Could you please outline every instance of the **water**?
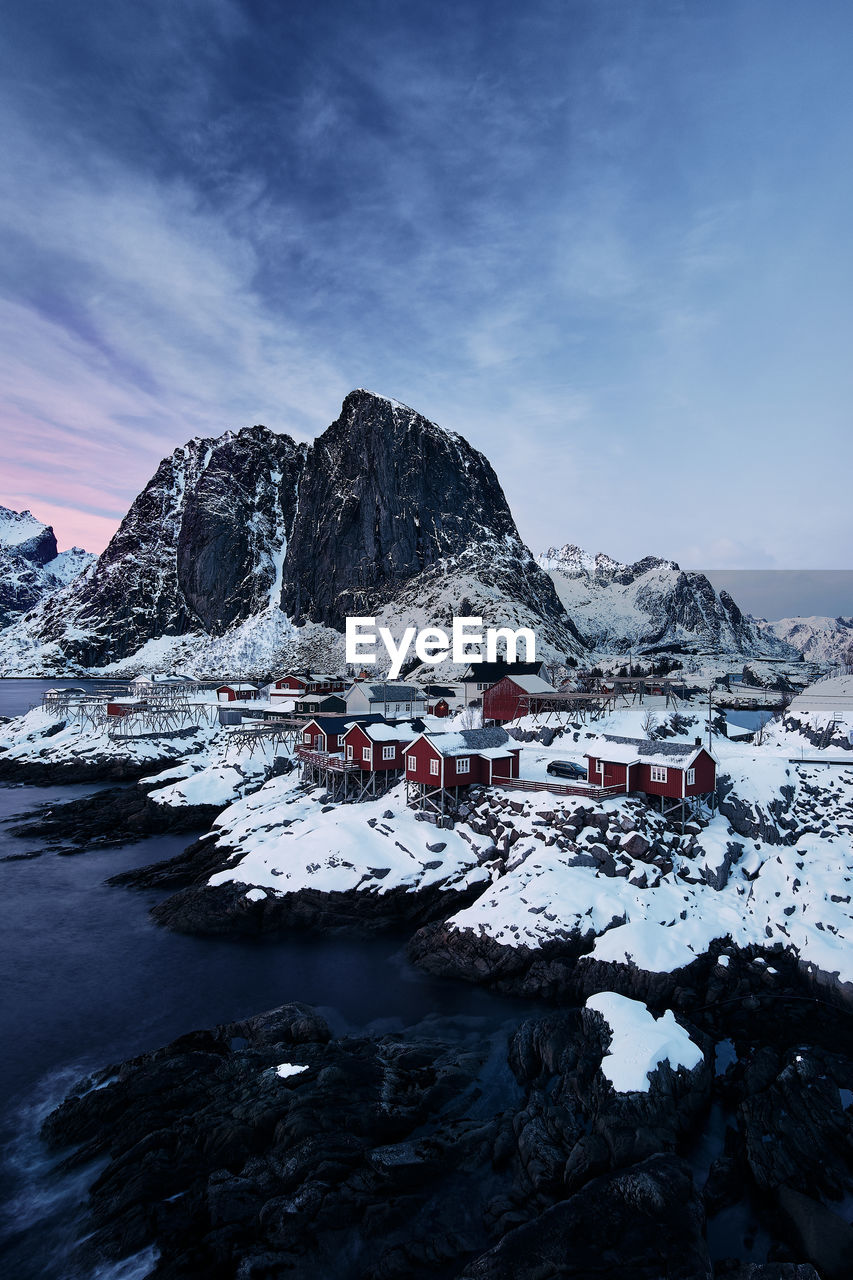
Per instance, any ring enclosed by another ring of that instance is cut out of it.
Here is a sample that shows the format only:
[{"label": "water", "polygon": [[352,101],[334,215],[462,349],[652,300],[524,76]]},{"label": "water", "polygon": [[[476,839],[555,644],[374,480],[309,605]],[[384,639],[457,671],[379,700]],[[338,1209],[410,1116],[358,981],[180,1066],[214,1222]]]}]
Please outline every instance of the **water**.
[{"label": "water", "polygon": [[[4,978],[0,1010],[0,1148],[0,1199],[8,1209],[0,1225],[0,1245],[12,1253],[2,1273],[23,1280],[69,1278],[67,1263],[92,1171],[63,1178],[37,1139],[39,1124],[83,1074],[162,1044],[190,1030],[230,1021],[297,999],[321,1008],[336,1033],[400,1030],[433,1013],[455,1021],[460,1036],[471,1035],[473,1018],[484,1035],[514,1024],[533,1006],[496,997],[476,987],[432,978],[409,966],[402,952],[403,939],[384,936],[354,939],[299,935],[268,941],[198,938],[171,933],[152,924],[148,909],[164,895],[106,886],[108,875],[176,855],[193,839],[192,833],[153,837],[133,845],[67,857],[51,854],[0,863],[0,971]],[[0,786],[0,859],[37,851],[33,841],[12,837],[8,820],[38,805],[61,802],[97,788],[59,785],[52,787]],[[40,702],[42,690],[57,681],[0,681],[0,715],[17,714]],[[150,1257],[133,1264],[140,1277],[150,1269]],[[135,1274],[132,1268],[103,1274],[103,1279]]]},{"label": "water", "polygon": [[108,687],[115,688],[121,681],[114,679],[105,680],[101,679],[35,679],[27,678],[17,679],[1,678],[0,683],[0,716],[16,716],[25,713],[33,707],[40,705],[44,690],[59,687],[71,687],[84,689],[88,692],[95,692],[100,688]]}]

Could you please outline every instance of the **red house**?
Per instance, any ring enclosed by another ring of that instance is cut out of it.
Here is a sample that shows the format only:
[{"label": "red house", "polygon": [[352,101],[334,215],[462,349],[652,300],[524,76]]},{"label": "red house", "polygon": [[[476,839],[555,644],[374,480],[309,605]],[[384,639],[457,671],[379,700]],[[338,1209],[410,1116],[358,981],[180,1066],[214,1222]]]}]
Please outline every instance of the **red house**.
[{"label": "red house", "polygon": [[699,740],[689,744],[604,735],[587,755],[589,782],[605,787],[622,786],[626,792],[640,792],[661,797],[662,805],[664,799],[681,800],[707,796],[716,791],[716,762]]},{"label": "red house", "polygon": [[323,674],[304,672],[306,673],[290,673],[273,681],[270,686],[270,697],[280,697],[297,696],[307,694],[342,692],[346,684],[342,678]]},{"label": "red house", "polygon": [[409,791],[409,803],[422,808],[431,808],[442,813],[451,791],[456,794],[459,787],[479,783],[490,784],[494,777],[515,778],[519,776],[520,746],[514,745],[505,730],[498,727],[435,734],[423,732],[404,751],[406,762],[406,780]]},{"label": "red house", "polygon": [[330,754],[342,754],[344,750],[343,740],[346,732],[356,724],[366,726],[376,723],[385,723],[379,715],[356,718],[351,715],[342,715],[316,716],[306,722],[300,732],[299,745],[308,750]]},{"label": "red house", "polygon": [[341,738],[345,759],[356,763],[362,770],[374,772],[399,771],[405,767],[404,749],[419,735],[423,728],[423,722],[390,725],[383,722],[351,724]]},{"label": "red house", "polygon": [[220,686],[216,690],[218,701],[245,701],[259,699],[260,691],[256,685],[246,682],[239,682]]},{"label": "red house", "polygon": [[528,714],[545,698],[552,697],[557,692],[552,685],[537,675],[525,674],[523,675],[506,675],[482,693],[483,705],[483,720],[499,723],[509,722]]}]

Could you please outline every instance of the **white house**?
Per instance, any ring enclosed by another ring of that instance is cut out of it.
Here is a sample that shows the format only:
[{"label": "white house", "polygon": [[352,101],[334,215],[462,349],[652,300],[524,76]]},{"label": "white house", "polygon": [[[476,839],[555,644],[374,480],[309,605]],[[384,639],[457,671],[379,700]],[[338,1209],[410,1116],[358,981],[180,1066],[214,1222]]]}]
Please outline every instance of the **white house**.
[{"label": "white house", "polygon": [[380,715],[387,719],[408,719],[425,715],[427,710],[427,698],[424,690],[414,685],[390,682],[379,682],[357,681],[349,687],[343,695],[348,715]]}]

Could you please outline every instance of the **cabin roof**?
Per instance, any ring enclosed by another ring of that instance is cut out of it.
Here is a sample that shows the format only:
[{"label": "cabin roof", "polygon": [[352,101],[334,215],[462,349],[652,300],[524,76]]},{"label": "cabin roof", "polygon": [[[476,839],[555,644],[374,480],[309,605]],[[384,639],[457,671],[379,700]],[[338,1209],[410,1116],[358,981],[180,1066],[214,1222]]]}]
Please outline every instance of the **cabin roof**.
[{"label": "cabin roof", "polygon": [[683,769],[688,768],[702,751],[710,754],[704,746],[691,743],[659,741],[610,735],[602,735],[597,744],[585,753],[589,756],[606,760],[614,763],[631,764],[640,763],[655,764]]},{"label": "cabin roof", "polygon": [[510,739],[506,731],[499,726],[485,728],[434,733],[429,732],[422,735],[441,755],[446,756],[492,753],[498,756],[506,755],[509,750],[520,750],[518,746],[509,747]]},{"label": "cabin roof", "polygon": [[542,667],[542,662],[509,663],[505,661],[498,660],[494,662],[471,663],[461,678],[463,682],[495,683],[506,675],[512,676],[539,675]]},{"label": "cabin roof", "polygon": [[512,673],[507,673],[507,676],[513,683],[524,691],[530,693],[552,694],[556,692],[554,686],[537,675],[520,675]]},{"label": "cabin roof", "polygon": [[382,683],[358,682],[350,688],[363,688],[371,701],[379,701],[383,702],[396,701],[424,700],[425,696],[424,690],[415,685],[389,682]]},{"label": "cabin roof", "polygon": [[370,723],[356,722],[347,724],[347,733],[353,728],[359,728],[372,742],[412,742],[422,733],[424,728],[423,721],[417,720],[392,724],[380,720]]}]

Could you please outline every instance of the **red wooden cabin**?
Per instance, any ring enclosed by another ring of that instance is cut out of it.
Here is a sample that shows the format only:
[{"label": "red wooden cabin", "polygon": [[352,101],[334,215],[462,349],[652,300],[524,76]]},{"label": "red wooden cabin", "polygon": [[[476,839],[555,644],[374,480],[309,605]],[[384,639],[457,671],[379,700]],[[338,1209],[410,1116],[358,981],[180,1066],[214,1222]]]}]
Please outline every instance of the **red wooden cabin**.
[{"label": "red wooden cabin", "polygon": [[422,734],[405,749],[407,781],[431,788],[447,788],[478,783],[490,784],[493,777],[518,778],[520,747],[512,744],[505,731],[497,727],[437,734]]},{"label": "red wooden cabin", "polygon": [[505,675],[483,693],[483,720],[499,723],[509,722],[529,713],[537,704],[537,694],[541,697],[556,694],[554,687],[537,675]]},{"label": "red wooden cabin", "polygon": [[[356,724],[363,727],[375,724],[385,725],[383,718],[377,715],[356,717],[348,714],[317,716],[307,721],[301,729],[299,745],[312,751],[339,754],[344,752],[344,739],[346,732]],[[418,731],[422,726],[422,722],[418,723]],[[406,741],[411,740],[411,732]]]},{"label": "red wooden cabin", "polygon": [[367,724],[351,724],[341,738],[345,759],[353,762],[363,770],[374,772],[399,771],[405,767],[404,749],[416,738],[424,725],[421,721],[416,729],[410,724],[389,725],[383,722]]},{"label": "red wooden cabin", "polygon": [[231,684],[225,684],[217,688],[216,692],[218,701],[246,701],[258,699],[260,695],[260,691],[256,685],[246,682],[239,682]]},{"label": "red wooden cabin", "polygon": [[716,761],[699,741],[689,744],[628,738],[605,735],[594,749],[587,753],[588,781],[603,786],[624,786],[625,792],[641,792],[651,795],[674,799],[690,798],[710,794],[716,790]]}]

